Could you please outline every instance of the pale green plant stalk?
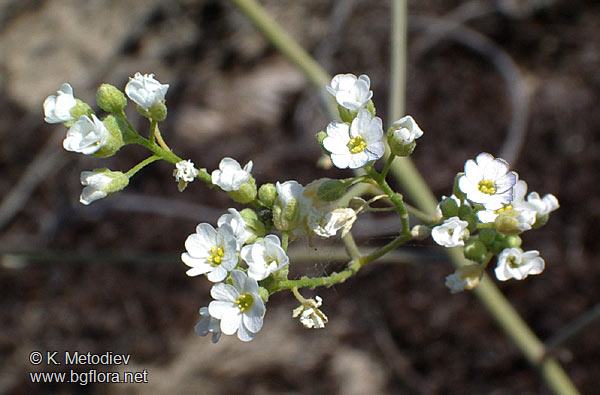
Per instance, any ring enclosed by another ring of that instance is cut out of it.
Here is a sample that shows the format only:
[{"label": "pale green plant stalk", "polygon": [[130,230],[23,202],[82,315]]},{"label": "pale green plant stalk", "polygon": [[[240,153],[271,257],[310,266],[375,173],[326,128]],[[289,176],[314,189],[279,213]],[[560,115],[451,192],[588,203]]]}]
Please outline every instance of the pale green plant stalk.
[{"label": "pale green plant stalk", "polygon": [[[550,357],[544,358],[544,346],[493,283],[485,275],[481,282],[475,289],[475,293],[499,325],[531,364],[539,370],[541,376],[550,390],[555,394],[570,395],[579,393],[556,359]],[[328,75],[268,14],[255,0],[231,0],[254,24],[284,56],[305,73],[308,79],[319,89],[328,84],[330,79]],[[406,63],[405,55],[407,0],[392,0],[392,31],[394,35],[392,39],[393,47],[392,83],[391,92],[397,92],[391,102],[393,107],[390,112],[391,119],[397,119],[403,113],[405,85]],[[398,180],[407,194],[419,209],[427,214],[434,215],[437,201],[411,160],[407,158],[399,158],[390,165],[390,170]],[[377,258],[382,251],[389,251],[404,243],[402,235],[374,254],[360,258],[354,256],[347,269],[339,273],[332,274],[333,278],[289,280],[279,285],[290,289],[304,285],[291,281],[303,281],[309,286],[327,285],[329,281],[341,282],[352,275],[365,264],[364,259],[371,261]],[[449,256],[458,268],[466,263],[459,250],[448,249]],[[355,248],[353,255],[358,254]]]}]

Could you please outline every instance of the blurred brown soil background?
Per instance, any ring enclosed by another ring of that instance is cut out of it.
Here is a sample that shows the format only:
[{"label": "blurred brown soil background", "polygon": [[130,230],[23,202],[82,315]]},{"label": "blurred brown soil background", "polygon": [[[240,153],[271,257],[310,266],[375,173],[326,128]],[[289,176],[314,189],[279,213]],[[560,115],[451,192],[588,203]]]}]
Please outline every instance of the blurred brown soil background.
[{"label": "blurred brown soil background", "polygon": [[[179,257],[185,239],[199,222],[214,222],[230,205],[229,199],[196,182],[179,194],[168,163],[154,163],[136,176],[124,192],[85,207],[78,203],[80,171],[101,167],[125,171],[147,155],[141,147],[125,147],[114,158],[100,159],[63,152],[64,127],[43,123],[42,102],[64,82],[71,82],[77,97],[93,104],[97,86],[104,81],[122,88],[134,72],[152,73],[170,88],[166,99],[170,114],[160,130],[176,153],[212,171],[224,155],[253,163],[258,184],[293,179],[305,184],[318,177],[345,177],[349,173],[315,166],[320,154],[313,135],[328,124],[317,91],[226,1],[194,0],[92,0],[4,0],[0,2],[0,232],[0,393],[191,394],[548,394],[547,389],[472,294],[449,295],[443,278],[454,270],[432,242],[413,243],[398,250],[396,262],[372,264],[347,283],[318,292],[330,321],[325,330],[305,330],[290,314],[297,303],[290,294],[275,294],[267,306],[264,329],[248,345],[226,336],[216,346],[193,333],[199,309],[210,301],[210,284],[203,278],[188,278]],[[450,193],[452,179],[465,161],[483,151],[511,156],[511,164],[533,191],[556,194],[562,204],[546,227],[523,236],[525,249],[539,249],[548,266],[542,275],[498,285],[540,338],[546,340],[600,300],[597,232],[600,210],[598,174],[600,159],[600,6],[597,2],[572,0],[480,1],[409,1],[410,20],[407,108],[425,132],[413,157],[437,196]],[[390,4],[370,1],[269,0],[262,2],[277,20],[333,74],[349,72],[371,76],[377,110],[387,125]],[[71,385],[31,384],[28,372],[53,369],[28,364],[28,354],[34,350],[132,354],[128,371],[149,370],[148,385]],[[598,393],[600,370],[600,333],[597,322],[564,345],[557,355],[582,393]],[[362,216],[357,227],[359,246],[372,247],[388,241],[399,225],[382,215]],[[296,261],[292,272],[319,275],[342,267],[327,243],[317,243],[308,259]],[[521,141],[506,132],[515,115],[509,93],[516,90],[530,95]],[[493,65],[500,55],[517,64],[521,77],[508,83]],[[427,29],[455,20],[463,21],[464,31],[439,37]],[[495,45],[484,54],[472,46],[473,31]],[[148,127],[129,105],[130,118],[144,133]]]}]

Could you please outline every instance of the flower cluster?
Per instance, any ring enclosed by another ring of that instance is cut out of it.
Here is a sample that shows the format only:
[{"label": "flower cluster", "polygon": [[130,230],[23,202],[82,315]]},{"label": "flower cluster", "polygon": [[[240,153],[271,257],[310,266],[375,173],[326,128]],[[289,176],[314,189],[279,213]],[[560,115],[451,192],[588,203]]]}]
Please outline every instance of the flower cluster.
[{"label": "flower cluster", "polygon": [[[88,104],[74,97],[71,85],[67,83],[62,84],[56,95],[47,96],[43,104],[45,121],[52,124],[63,123],[68,129],[63,144],[64,150],[99,157],[108,157],[117,153],[123,145],[134,143],[145,146],[156,154],[158,150],[171,151],[163,143],[156,122],[164,120],[166,113],[165,98],[169,85],[158,82],[153,75],[136,73],[125,86],[125,92],[128,98],[134,102],[139,113],[150,120],[154,129],[150,131],[150,137],[146,139],[139,135],[132,126],[124,112],[127,102],[125,95],[114,86],[103,83],[96,92],[96,99],[98,106],[109,114],[101,119]],[[106,197],[126,187],[129,182],[129,178],[147,164],[160,158],[157,156],[141,163],[126,173],[111,171],[107,169],[99,169],[81,172],[81,182],[84,188],[80,197],[80,202],[87,205],[95,201]],[[181,191],[198,176],[199,172],[190,160],[181,160],[172,154],[171,162],[175,165],[174,176]],[[164,145],[156,144],[155,139],[159,139]]]},{"label": "flower cluster", "polygon": [[[211,181],[237,201],[257,201],[259,205],[271,213],[268,219],[261,219],[255,210],[247,208],[240,211],[232,208],[218,219],[216,228],[207,223],[201,223],[185,242],[186,251],[180,257],[189,268],[186,273],[190,276],[203,275],[214,284],[211,291],[212,302],[200,311],[202,318],[196,327],[196,332],[201,335],[213,334],[213,342],[217,341],[222,333],[229,335],[236,334],[241,341],[250,341],[262,327],[265,305],[271,292],[268,288],[276,280],[287,279],[290,261],[286,252],[288,240],[306,236],[310,239],[315,236],[326,238],[347,233],[356,219],[357,213],[354,209],[339,206],[335,200],[325,201],[320,196],[320,191],[331,192],[331,179],[319,179],[305,187],[293,180],[262,185],[257,193],[254,179],[251,174],[252,161],[243,167],[234,159],[226,157],[221,160],[218,168],[212,172]],[[328,319],[318,308],[322,301],[319,297],[317,302],[303,299],[304,310],[296,315],[307,328],[322,328]],[[284,239],[276,235],[272,231],[282,232]],[[324,194],[331,199],[331,194]],[[245,188],[249,184],[253,188]]]},{"label": "flower cluster", "polygon": [[[329,154],[331,160],[335,166],[341,169],[356,169],[378,160],[384,155],[385,147],[383,136],[383,126],[381,118],[375,116],[375,109],[372,99],[373,93],[370,89],[370,80],[368,76],[362,75],[358,78],[351,74],[341,74],[335,76],[326,88],[329,93],[334,96],[338,104],[338,108],[343,122],[336,121],[329,123],[321,141],[322,146]],[[388,140],[392,153],[399,156],[408,156],[414,149],[416,144],[415,140],[424,134],[411,116],[406,116],[392,124],[387,134]]]},{"label": "flower cluster", "polygon": [[[321,178],[304,185],[294,180],[258,184],[252,174],[253,162],[249,161],[243,166],[234,158],[224,157],[212,172],[178,156],[167,145],[157,125],[168,115],[165,100],[169,85],[159,83],[152,74],[135,73],[124,87],[124,93],[112,85],[102,84],[95,93],[98,107],[109,114],[101,118],[88,104],[74,97],[72,87],[66,83],[42,104],[47,123],[63,123],[68,129],[63,145],[68,151],[99,157],[113,156],[126,144],[137,144],[149,150],[152,154],[125,173],[104,168],[81,172],[80,182],[84,186],[79,201],[86,205],[124,189],[133,175],[154,161],[165,160],[174,166],[173,173],[179,191],[184,191],[190,182],[199,179],[215,190],[224,192],[235,202],[247,206],[242,209],[231,208],[217,220],[216,226],[203,222],[187,237],[181,259],[190,277],[203,276],[213,284],[210,293],[212,300],[198,311],[201,317],[194,330],[201,337],[212,333],[212,342],[216,343],[222,335],[236,335],[242,341],[251,341],[262,328],[269,296],[283,290],[290,290],[300,304],[291,314],[306,328],[323,328],[329,319],[320,308],[323,301],[319,296],[307,299],[300,294],[299,289],[333,285],[343,282],[371,261],[410,240],[422,240],[430,235],[436,243],[447,248],[462,247],[465,257],[474,262],[458,269],[445,280],[452,293],[476,287],[493,256],[497,256],[496,276],[499,280],[520,279],[543,272],[545,264],[538,251],[522,251],[519,233],[545,225],[551,212],[560,207],[554,195],[527,194],[527,184],[502,160],[484,152],[468,162],[455,180],[453,195],[442,199],[438,207],[439,217],[410,228],[409,211],[401,194],[395,192],[385,179],[394,159],[411,155],[424,132],[409,114],[394,122],[384,135],[383,121],[376,115],[370,78],[365,75],[338,74],[326,89],[337,101],[340,120],[331,121],[316,137],[321,148],[333,165],[340,169],[363,169],[360,173],[344,179]],[[353,256],[344,270],[317,278],[288,279],[291,261],[288,255],[288,243],[305,238],[311,246],[315,238],[330,238],[343,237]],[[401,228],[393,240],[372,254],[361,255],[352,239],[351,230],[360,213],[367,211],[394,211],[400,216]],[[134,102],[137,112],[150,122],[147,138],[136,131],[124,112],[128,99]],[[353,194],[352,186],[360,183],[367,184],[375,196],[367,200]],[[383,165],[377,163],[385,154],[387,145],[390,153]],[[388,207],[372,207],[380,199]]]},{"label": "flower cluster", "polygon": [[519,233],[542,226],[547,222],[550,213],[559,207],[558,199],[549,193],[542,198],[537,192],[532,192],[527,195],[527,183],[519,178],[517,172],[511,171],[507,162],[488,153],[481,153],[474,160],[470,159],[465,164],[463,173],[459,173],[456,180],[454,195],[448,198],[444,198],[438,206],[441,219],[439,224],[433,227],[431,235],[436,243],[445,247],[463,246],[465,257],[480,264],[457,269],[455,273],[447,277],[446,284],[453,293],[475,287],[478,283],[493,255],[497,255],[496,277],[503,282],[512,278],[519,280],[525,279],[529,275],[540,274],[544,269],[544,261],[536,250],[523,252]]}]

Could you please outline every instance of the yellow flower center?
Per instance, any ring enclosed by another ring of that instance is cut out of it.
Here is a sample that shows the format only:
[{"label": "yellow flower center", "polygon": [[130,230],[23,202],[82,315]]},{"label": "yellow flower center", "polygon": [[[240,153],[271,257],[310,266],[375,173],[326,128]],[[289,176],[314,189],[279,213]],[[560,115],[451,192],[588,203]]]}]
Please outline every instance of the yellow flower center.
[{"label": "yellow flower center", "polygon": [[356,136],[358,137],[353,138],[348,142],[347,146],[349,150],[352,154],[356,154],[361,152],[365,149],[367,145],[363,138],[360,136]]},{"label": "yellow flower center", "polygon": [[223,247],[219,247],[217,248],[213,247],[209,250],[211,255],[207,258],[207,260],[211,265],[215,267],[221,264],[222,263],[222,259],[224,256],[224,251]]},{"label": "yellow flower center", "polygon": [[517,268],[521,266],[521,262],[517,262],[516,257],[513,256],[513,257],[508,258],[508,265],[512,268]]},{"label": "yellow flower center", "polygon": [[252,295],[248,294],[242,294],[235,302],[235,303],[241,311],[242,312],[244,312],[248,310],[252,307],[254,299]]},{"label": "yellow flower center", "polygon": [[486,194],[493,195],[496,193],[496,188],[495,184],[492,180],[482,179],[478,184],[478,188],[481,192]]}]

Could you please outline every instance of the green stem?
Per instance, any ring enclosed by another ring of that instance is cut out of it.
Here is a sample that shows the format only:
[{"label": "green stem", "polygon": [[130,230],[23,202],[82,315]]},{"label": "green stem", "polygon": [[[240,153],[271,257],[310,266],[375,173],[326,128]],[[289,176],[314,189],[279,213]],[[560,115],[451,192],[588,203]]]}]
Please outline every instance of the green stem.
[{"label": "green stem", "polygon": [[386,163],[381,173],[383,178],[385,179],[386,178],[391,165],[396,156],[392,153],[391,152],[386,161]]},{"label": "green stem", "polygon": [[400,217],[402,225],[402,229],[401,233],[406,234],[410,234],[410,229],[409,216],[405,206],[401,195],[393,191],[383,176],[377,172],[374,168],[371,168],[369,172],[371,176],[377,183],[380,188],[389,198],[394,205]]},{"label": "green stem", "polygon": [[364,266],[403,244],[410,239],[410,235],[400,235],[390,242],[381,248],[367,255],[355,258],[350,261],[346,269],[339,272],[335,272],[327,276],[310,278],[305,276],[296,280],[285,280],[279,281],[275,288],[271,293],[284,289],[305,288],[315,289],[317,287],[328,287],[345,282],[349,278],[353,276]]},{"label": "green stem", "polygon": [[149,164],[153,162],[161,159],[160,156],[154,155],[152,155],[139,163],[124,174],[129,178],[130,178],[134,175],[140,170]]},{"label": "green stem", "polygon": [[149,135],[149,139],[150,143],[154,145],[155,143],[155,130],[157,126],[158,122],[155,120],[151,120],[151,123]]}]

